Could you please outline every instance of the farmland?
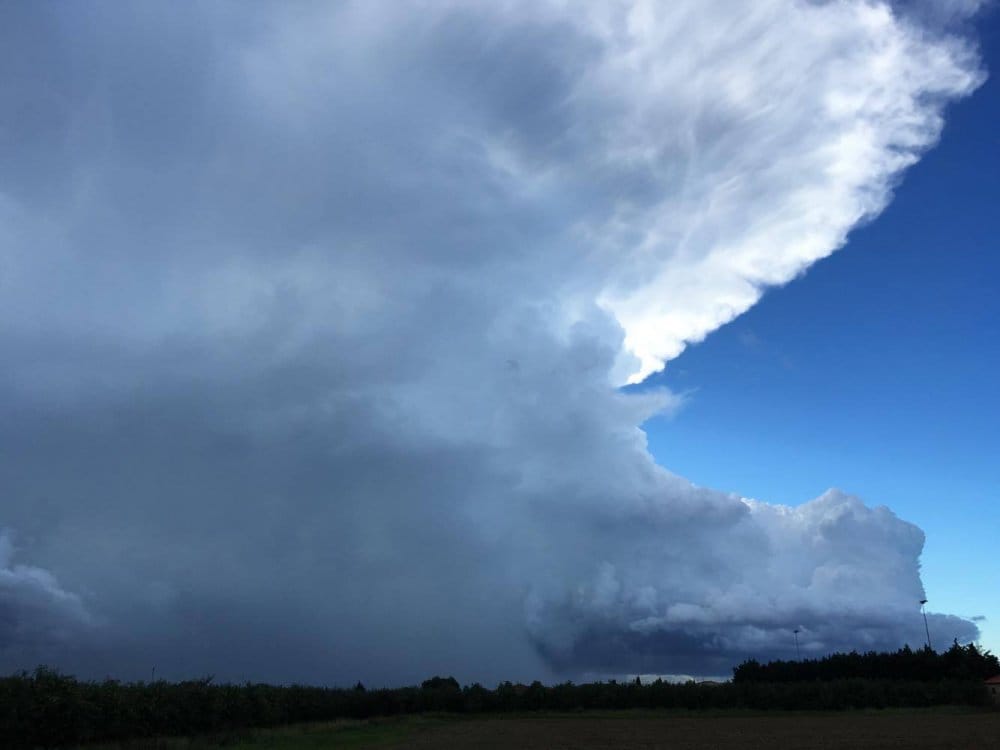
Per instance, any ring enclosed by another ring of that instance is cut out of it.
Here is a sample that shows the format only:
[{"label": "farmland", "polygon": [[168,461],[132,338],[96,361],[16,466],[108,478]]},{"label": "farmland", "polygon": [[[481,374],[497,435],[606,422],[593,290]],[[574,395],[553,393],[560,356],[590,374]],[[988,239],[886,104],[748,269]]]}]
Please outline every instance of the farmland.
[{"label": "farmland", "polygon": [[230,747],[248,750],[334,750],[362,748],[429,750],[439,748],[479,750],[564,750],[659,749],[665,750],[783,748],[910,748],[918,750],[991,747],[1000,733],[1000,712],[968,709],[938,708],[919,711],[860,711],[829,713],[774,712],[604,712],[586,715],[551,713],[524,715],[465,717],[430,715],[363,721],[304,725],[255,732],[231,744],[234,738],[171,741],[163,740],[100,746],[100,750],[201,750],[218,745],[225,739]]},{"label": "farmland", "polygon": [[500,750],[506,748],[536,749],[549,748],[637,749],[754,748],[958,748],[991,746],[1000,732],[1000,714],[903,714],[848,713],[819,715],[726,716],[614,717],[548,717],[467,721],[416,735],[395,747]]}]

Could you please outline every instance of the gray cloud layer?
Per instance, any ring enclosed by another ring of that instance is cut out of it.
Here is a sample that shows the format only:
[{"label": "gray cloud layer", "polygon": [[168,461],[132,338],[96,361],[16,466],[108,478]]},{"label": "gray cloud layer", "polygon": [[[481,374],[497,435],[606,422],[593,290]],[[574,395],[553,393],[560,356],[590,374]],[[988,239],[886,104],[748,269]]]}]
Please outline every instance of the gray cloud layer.
[{"label": "gray cloud layer", "polygon": [[[272,7],[237,5],[6,5],[1,25],[0,344],[6,364],[0,383],[0,524],[15,530],[20,567],[0,555],[0,667],[23,667],[43,659],[83,673],[159,674],[399,683],[444,670],[483,681],[602,671],[719,673],[743,655],[787,655],[790,629],[800,627],[807,651],[919,643],[919,529],[836,491],[793,510],[699,488],[653,464],[639,424],[680,401],[667,391],[625,395],[612,384],[651,370],[841,244],[849,228],[880,211],[898,174],[937,138],[944,104],[973,90],[980,78],[969,44],[868,4],[708,3],[563,5],[366,2]],[[976,635],[974,623],[940,615],[933,626],[965,640]]]},{"label": "gray cloud layer", "polygon": [[50,572],[33,566],[14,563],[13,544],[8,532],[0,530],[0,643],[5,650],[22,649],[29,653],[79,636],[94,624],[78,595],[62,589]]}]

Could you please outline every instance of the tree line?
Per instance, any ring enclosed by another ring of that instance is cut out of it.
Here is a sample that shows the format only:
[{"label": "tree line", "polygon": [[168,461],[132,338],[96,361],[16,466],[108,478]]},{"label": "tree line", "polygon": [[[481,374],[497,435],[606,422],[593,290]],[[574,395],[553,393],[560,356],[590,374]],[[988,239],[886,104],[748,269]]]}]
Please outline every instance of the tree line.
[{"label": "tree line", "polygon": [[[215,684],[211,678],[174,682],[84,681],[44,668],[0,678],[0,748],[51,748],[146,737],[212,735],[231,737],[251,729],[306,722],[430,712],[489,713],[639,709],[671,709],[832,710],[947,705],[986,705],[990,700],[981,680],[967,672],[939,672],[932,680],[893,676],[778,680],[769,679],[788,669],[758,664],[756,673],[746,662],[735,669],[737,679],[727,683],[612,681],[578,684],[570,682],[549,686],[536,682],[526,685],[503,682],[492,690],[479,684],[462,686],[452,677],[435,677],[413,687],[368,689],[359,683],[350,689],[259,684]],[[865,659],[872,655],[834,655]],[[987,651],[986,664],[996,663]]]},{"label": "tree line", "polygon": [[929,681],[954,680],[982,680],[1000,674],[1000,660],[988,651],[982,651],[973,643],[961,647],[956,641],[946,652],[938,653],[927,647],[916,650],[906,646],[894,652],[836,653],[821,658],[795,661],[773,661],[763,665],[752,658],[734,668],[733,681],[737,683],[779,683],[840,680],[849,679]]}]

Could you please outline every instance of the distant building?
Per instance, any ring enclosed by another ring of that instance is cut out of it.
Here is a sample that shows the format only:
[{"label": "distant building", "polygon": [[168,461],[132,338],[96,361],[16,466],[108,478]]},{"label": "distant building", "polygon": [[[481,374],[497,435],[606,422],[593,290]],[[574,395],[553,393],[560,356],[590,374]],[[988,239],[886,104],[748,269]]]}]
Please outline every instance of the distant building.
[{"label": "distant building", "polygon": [[1000,675],[997,675],[986,680],[985,684],[995,705],[1000,705]]}]

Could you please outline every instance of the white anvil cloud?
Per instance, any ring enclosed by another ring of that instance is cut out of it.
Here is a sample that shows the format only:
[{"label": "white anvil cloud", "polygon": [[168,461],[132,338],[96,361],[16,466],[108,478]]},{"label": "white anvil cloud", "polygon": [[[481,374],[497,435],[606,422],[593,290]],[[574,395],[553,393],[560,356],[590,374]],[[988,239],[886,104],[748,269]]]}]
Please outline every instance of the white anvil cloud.
[{"label": "white anvil cloud", "polygon": [[953,42],[929,44],[924,34],[896,18],[888,6],[864,3],[755,3],[749,12],[724,13],[721,6],[642,2],[602,14],[604,23],[594,24],[604,53],[586,75],[583,94],[609,113],[594,144],[611,168],[644,175],[656,192],[640,203],[623,198],[607,226],[627,228],[629,237],[609,247],[620,265],[599,298],[625,328],[625,348],[640,361],[627,380],[637,383],[684,349],[754,305],[767,286],[783,284],[844,244],[848,230],[882,210],[899,175],[940,135],[942,106],[957,94],[970,91],[980,79],[968,52]]}]

